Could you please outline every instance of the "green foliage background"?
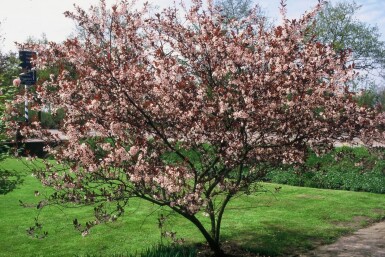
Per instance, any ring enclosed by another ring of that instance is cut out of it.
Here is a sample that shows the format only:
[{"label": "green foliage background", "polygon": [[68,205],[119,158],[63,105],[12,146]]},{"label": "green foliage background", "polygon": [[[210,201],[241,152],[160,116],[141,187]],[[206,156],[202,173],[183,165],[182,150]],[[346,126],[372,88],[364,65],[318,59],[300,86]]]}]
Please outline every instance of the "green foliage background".
[{"label": "green foliage background", "polygon": [[272,182],[300,186],[330,189],[338,189],[354,191],[362,191],[378,193],[385,193],[385,149],[378,149],[370,151],[363,147],[358,147],[354,148],[348,147],[343,147],[335,149],[329,153],[318,157],[314,152],[309,152],[308,157],[303,165],[299,166],[290,165],[282,166],[268,173],[266,179]]}]

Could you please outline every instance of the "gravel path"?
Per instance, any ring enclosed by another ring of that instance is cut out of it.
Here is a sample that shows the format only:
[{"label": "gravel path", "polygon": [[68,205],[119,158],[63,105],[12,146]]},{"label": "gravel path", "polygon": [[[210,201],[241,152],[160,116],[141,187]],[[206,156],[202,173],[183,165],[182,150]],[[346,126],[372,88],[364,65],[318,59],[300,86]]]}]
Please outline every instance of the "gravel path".
[{"label": "gravel path", "polygon": [[361,229],[349,236],[343,237],[333,244],[320,246],[310,253],[305,255],[301,255],[301,257],[385,257],[385,221],[374,224],[369,227]]}]

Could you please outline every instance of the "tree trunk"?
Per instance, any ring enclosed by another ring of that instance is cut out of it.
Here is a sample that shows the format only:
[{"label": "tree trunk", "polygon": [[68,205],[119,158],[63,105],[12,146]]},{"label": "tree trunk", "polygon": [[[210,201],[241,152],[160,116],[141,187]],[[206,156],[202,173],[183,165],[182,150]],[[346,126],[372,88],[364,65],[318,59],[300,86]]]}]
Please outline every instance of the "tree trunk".
[{"label": "tree trunk", "polygon": [[215,239],[216,244],[219,244],[220,238],[220,233],[222,218],[226,207],[231,198],[232,198],[233,194],[231,193],[229,193],[226,197],[218,213],[217,223],[216,226]]},{"label": "tree trunk", "polygon": [[194,215],[190,215],[185,213],[181,213],[184,217],[191,221],[200,231],[202,233],[206,240],[209,245],[210,249],[214,252],[214,256],[217,257],[222,257],[226,256],[220,246],[219,241],[215,240],[206,229],[202,224]]}]

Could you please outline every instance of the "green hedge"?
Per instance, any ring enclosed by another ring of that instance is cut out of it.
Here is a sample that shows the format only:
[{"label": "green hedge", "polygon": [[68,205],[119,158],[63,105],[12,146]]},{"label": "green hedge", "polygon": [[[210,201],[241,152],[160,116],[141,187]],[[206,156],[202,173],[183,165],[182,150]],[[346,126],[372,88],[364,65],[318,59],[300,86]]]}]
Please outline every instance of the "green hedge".
[{"label": "green hedge", "polygon": [[335,149],[329,153],[318,157],[314,152],[309,152],[308,156],[304,164],[299,166],[291,165],[282,166],[273,170],[267,174],[266,179],[271,182],[299,186],[330,189],[338,189],[354,191],[362,191],[378,193],[385,193],[385,149],[381,149],[369,150],[363,147],[341,147]]}]

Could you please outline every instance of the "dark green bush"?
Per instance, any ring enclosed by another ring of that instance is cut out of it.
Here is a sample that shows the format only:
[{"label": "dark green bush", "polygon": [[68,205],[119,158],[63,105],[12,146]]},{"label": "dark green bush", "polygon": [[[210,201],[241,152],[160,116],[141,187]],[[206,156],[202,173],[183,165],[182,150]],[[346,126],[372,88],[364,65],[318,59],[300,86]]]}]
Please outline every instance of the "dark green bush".
[{"label": "dark green bush", "polygon": [[385,193],[385,150],[381,149],[369,150],[363,147],[341,147],[335,149],[329,153],[318,157],[314,152],[309,152],[305,162],[302,166],[288,165],[282,166],[268,173],[266,177],[267,180],[276,183],[319,188],[348,190],[353,191],[364,191],[378,193]]}]

